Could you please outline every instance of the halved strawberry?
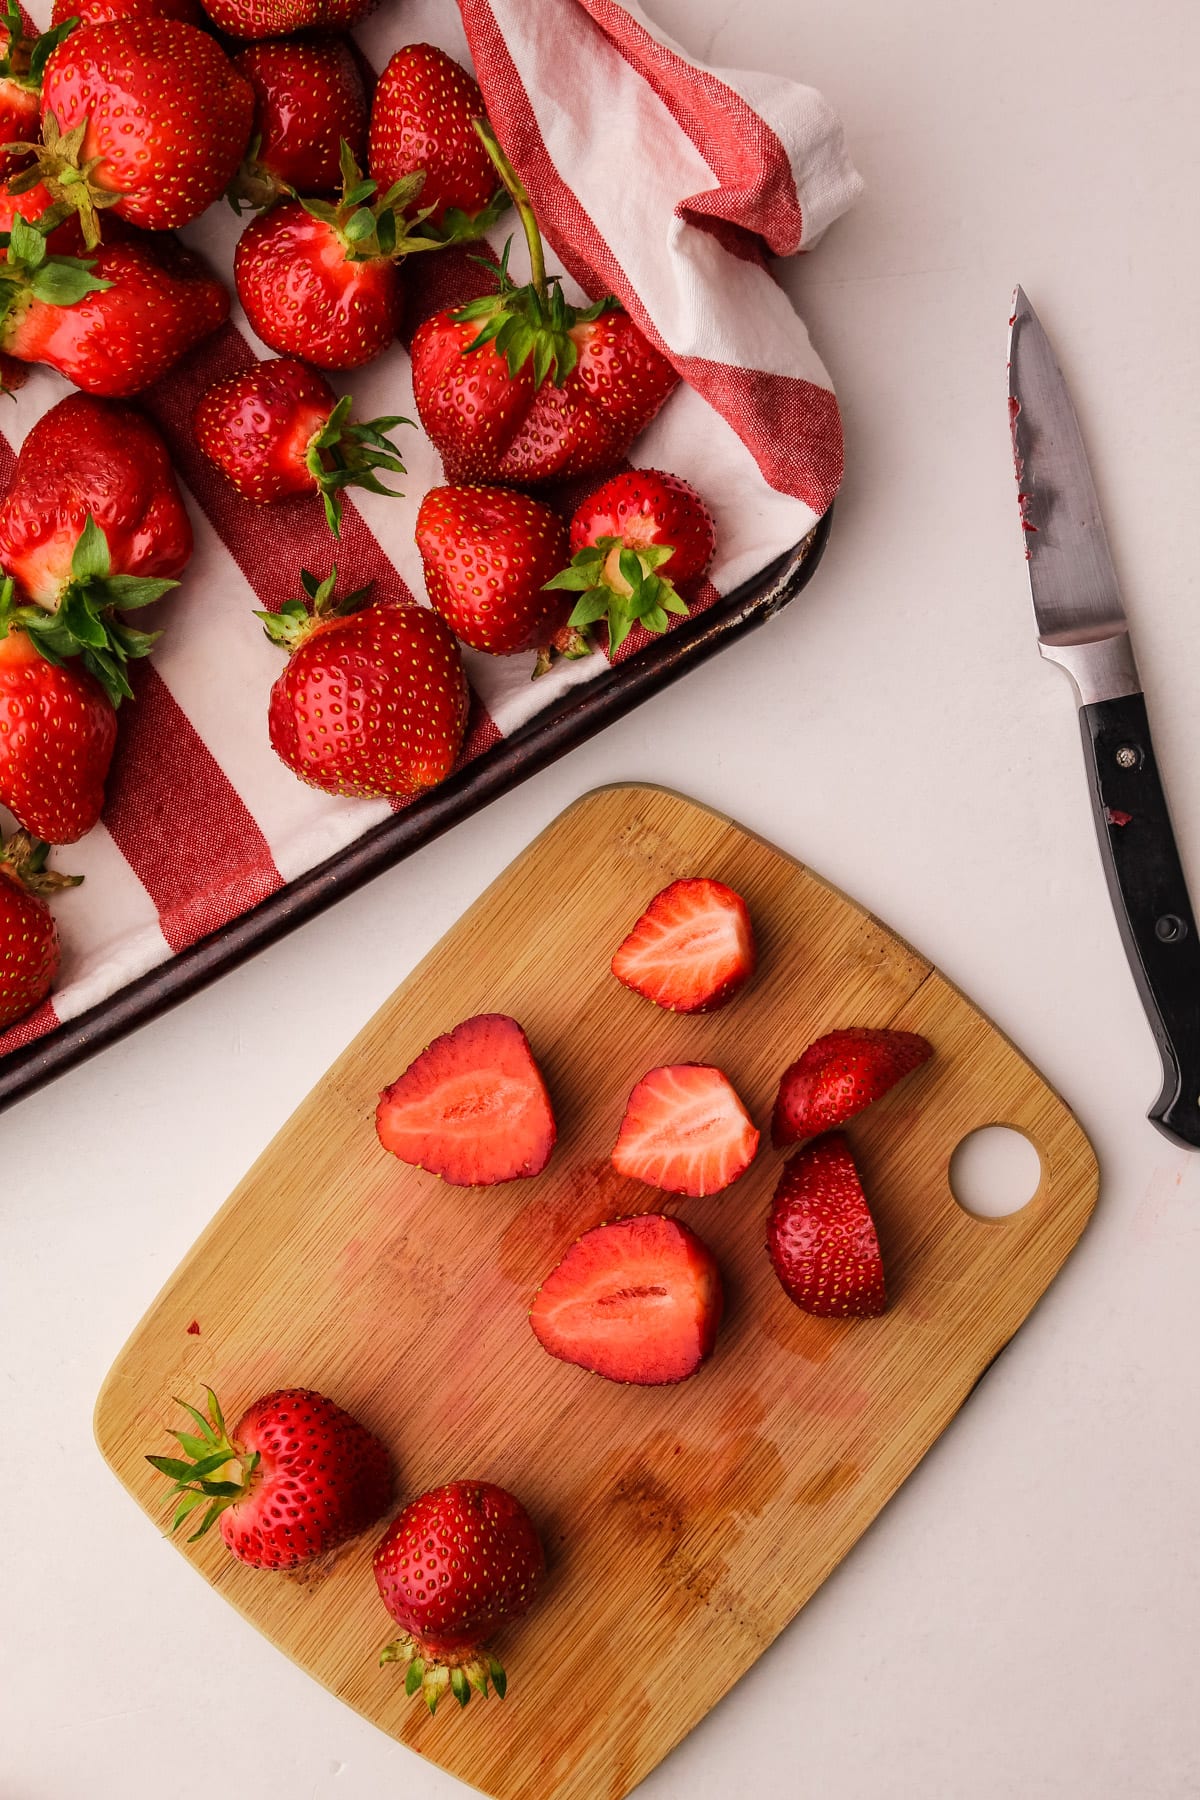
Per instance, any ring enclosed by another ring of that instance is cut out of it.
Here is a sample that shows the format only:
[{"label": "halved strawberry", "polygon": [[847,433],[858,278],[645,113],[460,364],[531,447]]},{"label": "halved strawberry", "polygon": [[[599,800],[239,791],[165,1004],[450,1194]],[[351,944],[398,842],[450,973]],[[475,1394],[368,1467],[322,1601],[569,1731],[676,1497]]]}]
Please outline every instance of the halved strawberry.
[{"label": "halved strawberry", "polygon": [[612,1156],[614,1167],[622,1174],[667,1191],[697,1197],[722,1191],[745,1172],[756,1154],[760,1136],[733,1087],[719,1069],[694,1063],[654,1068],[633,1088]]},{"label": "halved strawberry", "polygon": [[510,1016],[479,1014],[434,1040],[380,1097],[376,1121],[381,1144],[402,1160],[441,1176],[454,1186],[485,1186],[540,1173],[548,1161],[557,1136],[549,1095],[522,1028]]},{"label": "halved strawberry", "polygon": [[549,1354],[618,1382],[646,1385],[677,1383],[694,1373],[713,1351],[723,1310],[723,1291],[719,1269],[710,1250],[694,1232],[674,1218],[647,1214],[603,1224],[581,1235],[540,1288],[529,1315],[533,1331]]},{"label": "halved strawberry", "polygon": [[814,1315],[832,1317],[864,1317],[881,1315],[887,1305],[880,1245],[846,1137],[836,1132],[811,1143],[788,1160],[775,1193],[768,1225],[768,1252],[783,1289],[798,1306]]},{"label": "halved strawberry", "polygon": [[777,1148],[832,1130],[866,1108],[932,1055],[932,1046],[918,1034],[901,1031],[857,1028],[834,1031],[815,1041],[782,1075],[772,1123],[772,1141]]},{"label": "halved strawberry", "polygon": [[714,1011],[732,999],[753,972],[756,960],[754,935],[746,902],[732,889],[716,879],[679,879],[657,894],[613,956],[612,971],[620,982],[666,1009],[688,1013]]}]

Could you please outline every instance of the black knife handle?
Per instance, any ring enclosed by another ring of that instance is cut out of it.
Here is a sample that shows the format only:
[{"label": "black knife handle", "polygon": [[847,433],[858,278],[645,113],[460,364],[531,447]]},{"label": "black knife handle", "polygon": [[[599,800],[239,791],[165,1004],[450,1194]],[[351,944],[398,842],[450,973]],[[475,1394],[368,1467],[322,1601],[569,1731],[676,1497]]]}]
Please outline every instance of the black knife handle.
[{"label": "black knife handle", "polygon": [[1200,1148],[1200,940],[1152,747],[1144,695],[1139,692],[1082,706],[1080,713],[1090,789],[1106,878],[1128,959],[1165,1066],[1163,1089],[1148,1116],[1166,1135],[1182,1145]]}]

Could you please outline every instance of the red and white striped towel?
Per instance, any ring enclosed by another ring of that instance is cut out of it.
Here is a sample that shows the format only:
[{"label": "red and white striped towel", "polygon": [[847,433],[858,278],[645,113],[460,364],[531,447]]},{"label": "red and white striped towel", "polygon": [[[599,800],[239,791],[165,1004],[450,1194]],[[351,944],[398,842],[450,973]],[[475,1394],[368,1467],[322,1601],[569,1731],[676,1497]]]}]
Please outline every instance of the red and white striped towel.
[{"label": "red and white striped towel", "polygon": [[[382,7],[356,34],[376,70],[400,44],[428,40],[475,66],[495,127],[530,191],[571,297],[614,292],[686,381],[632,451],[638,465],[668,468],[690,479],[714,506],[720,547],[703,604],[735,586],[803,537],[830,504],[841,476],[841,427],[830,381],[764,258],[808,248],[859,191],[838,122],[818,93],[780,77],[702,68],[658,33],[635,4],[592,0],[412,0]],[[140,401],[163,430],[189,497],[198,546],[181,591],[160,608],[166,632],[152,663],[138,667],[136,701],[126,704],[104,823],[55,860],[87,880],[56,907],[64,944],[63,976],[51,1002],[0,1038],[0,1053],[80,1013],[351,842],[389,813],[389,802],[341,800],[302,786],[273,755],[266,734],[266,693],[281,663],[251,614],[294,595],[300,568],[327,569],[333,548],[315,499],[259,510],[243,500],[195,451],[187,425],[195,398],[212,379],[266,353],[235,306],[233,321]],[[408,474],[404,501],[352,492],[336,560],[356,584],[373,577],[379,598],[424,600],[412,525],[423,492],[442,478],[439,459],[418,431],[401,431]],[[530,682],[530,658],[497,659],[466,653],[476,703],[465,754],[477,756],[571,686],[604,676],[600,653]],[[408,359],[402,346],[335,387],[353,392],[358,415],[415,414]],[[55,375],[38,369],[4,412],[0,480],[5,481],[23,434],[68,389]],[[215,208],[183,235],[228,278],[239,226],[228,209]],[[412,277],[417,310],[446,278],[429,262]]]}]

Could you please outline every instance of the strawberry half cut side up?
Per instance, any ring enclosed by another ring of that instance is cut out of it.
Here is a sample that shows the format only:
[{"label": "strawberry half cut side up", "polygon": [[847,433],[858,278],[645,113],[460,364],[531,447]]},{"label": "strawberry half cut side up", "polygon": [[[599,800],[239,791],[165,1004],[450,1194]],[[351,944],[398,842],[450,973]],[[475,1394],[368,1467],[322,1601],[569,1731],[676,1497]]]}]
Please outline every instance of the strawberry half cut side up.
[{"label": "strawberry half cut side up", "polygon": [[760,1136],[728,1078],[716,1067],[692,1064],[654,1068],[632,1089],[611,1160],[619,1173],[665,1191],[697,1197],[717,1193],[735,1182],[753,1162]]},{"label": "strawberry half cut side up", "polygon": [[614,954],[611,971],[624,985],[668,1010],[690,1013],[715,1011],[727,1004],[745,984],[756,967],[756,946],[750,915],[743,897],[722,882],[706,878],[681,878],[658,893]]},{"label": "strawberry half cut side up", "polygon": [[693,1375],[713,1352],[723,1311],[723,1291],[719,1269],[711,1251],[695,1233],[676,1219],[654,1213],[605,1223],[583,1234],[542,1284],[530,1312],[531,1328],[548,1353],[616,1382],[643,1385],[675,1384]]},{"label": "strawberry half cut side up", "polygon": [[887,1303],[882,1261],[878,1238],[848,1142],[843,1134],[831,1133],[806,1146],[787,1161],[775,1193],[768,1224],[768,1253],[777,1276],[789,1298],[803,1310],[821,1317],[871,1317],[883,1314]]},{"label": "strawberry half cut side up", "polygon": [[772,1140],[777,1149],[834,1129],[867,1108],[933,1055],[931,1044],[921,1035],[904,1031],[856,1028],[834,1031],[815,1041],[782,1075],[773,1115]]},{"label": "strawberry half cut side up", "polygon": [[177,1504],[171,1528],[174,1533],[186,1520],[198,1525],[187,1541],[196,1542],[218,1522],[226,1545],[236,1559],[258,1569],[288,1570],[305,1564],[357,1536],[385,1512],[393,1489],[387,1448],[349,1413],[318,1392],[304,1389],[280,1390],[257,1399],[230,1432],[215,1394],[209,1388],[205,1412],[177,1399],[193,1428],[175,1432],[183,1457],[146,1456],[148,1463],[172,1482]]},{"label": "strawberry half cut side up", "polygon": [[80,884],[83,877],[63,875],[45,868],[49,845],[20,830],[0,843],[0,1030],[4,1030],[38,1006],[48,995],[59,968],[60,948],[56,925],[46,901],[49,895]]},{"label": "strawberry half cut side up", "polygon": [[539,1174],[550,1159],[557,1133],[550,1098],[524,1032],[516,1021],[504,1015],[478,1015],[434,1040],[380,1097],[376,1120],[380,1143],[401,1160],[438,1175],[456,1186],[486,1186]]}]

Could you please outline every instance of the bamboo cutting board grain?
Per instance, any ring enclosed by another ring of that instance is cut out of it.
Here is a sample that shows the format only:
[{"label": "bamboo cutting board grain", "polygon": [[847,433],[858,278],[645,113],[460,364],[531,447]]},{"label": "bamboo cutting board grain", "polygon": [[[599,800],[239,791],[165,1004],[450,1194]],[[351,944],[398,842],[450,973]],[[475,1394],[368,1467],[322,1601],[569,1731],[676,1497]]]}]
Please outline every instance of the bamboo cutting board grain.
[{"label": "bamboo cutting board grain", "polygon": [[[600,789],[572,806],[496,881],[363,1030],[264,1153],[156,1301],[113,1366],[96,1408],[97,1441],[118,1476],[161,1527],[165,1486],[143,1457],[167,1449],[175,1393],[193,1399],[212,1382],[232,1419],[256,1396],[279,1386],[312,1385],[344,1404],[393,1448],[400,1498],[463,1475],[497,1480],[523,1497],[545,1536],[552,1569],[542,1601],[497,1642],[509,1674],[508,1700],[443,1705],[432,1720],[376,1655],[391,1633],[369,1569],[375,1533],[305,1580],[248,1571],[229,1558],[217,1533],[182,1553],[279,1647],[372,1721],[477,1788],[502,1800],[620,1800],[712,1707],[796,1613],[896,1490],[1039,1299],[1081,1233],[1096,1198],[1096,1161],[1072,1114],[994,1026],[903,942],[792,859],[712,812],[654,787]],[[649,1066],[684,1059],[718,1063],[764,1125],[781,1068],[820,1032],[848,1023],[922,1031],[936,1057],[850,1128],[881,1236],[892,1306],[879,1321],[831,1322],[804,1316],[782,1296],[763,1251],[765,1214],[782,1160],[766,1145],[749,1173],[722,1197],[667,1201],[713,1245],[726,1277],[728,1311],[715,1359],[675,1389],[623,1389],[547,1357],[524,1316],[539,1281],[578,1233],[608,1217],[663,1205],[651,1191],[617,1176],[608,1160],[629,1088]],[[476,1011],[508,1011],[524,1024],[555,1099],[561,1137],[541,1178],[478,1191],[452,1189],[384,1154],[372,1129],[376,1095],[433,1036]],[[607,971],[611,952],[654,891],[683,874],[715,874],[747,896],[760,940],[760,971],[739,1000],[710,1018],[669,1015],[622,988]],[[995,1122],[1025,1131],[1041,1154],[1042,1184],[1024,1210],[998,1222],[970,1218],[951,1197],[949,1156],[969,1131]]]}]

